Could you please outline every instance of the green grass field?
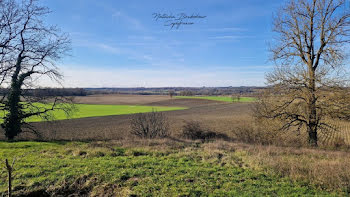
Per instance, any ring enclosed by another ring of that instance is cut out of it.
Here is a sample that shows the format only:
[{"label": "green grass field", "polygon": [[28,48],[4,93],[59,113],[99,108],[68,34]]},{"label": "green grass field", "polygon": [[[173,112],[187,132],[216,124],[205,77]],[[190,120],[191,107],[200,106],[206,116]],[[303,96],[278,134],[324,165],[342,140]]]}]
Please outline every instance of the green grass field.
[{"label": "green grass field", "polygon": [[[38,191],[59,192],[54,195],[68,196],[70,192],[75,192],[79,190],[86,190],[100,196],[98,192],[113,192],[117,196],[253,196],[311,196],[315,195],[322,196],[330,194],[303,183],[293,182],[287,178],[283,178],[275,174],[268,174],[251,168],[243,162],[239,152],[225,152],[217,153],[195,146],[177,149],[171,148],[154,149],[150,148],[123,148],[115,146],[99,144],[98,146],[87,143],[78,142],[60,143],[36,142],[18,142],[12,143],[0,142],[0,160],[2,165],[5,158],[12,159],[16,157],[14,187],[17,194],[24,192]],[[3,170],[0,176],[0,194],[6,192],[6,174]]]},{"label": "green grass field", "polygon": [[[54,120],[75,119],[79,118],[94,117],[104,116],[117,115],[133,114],[138,113],[143,113],[150,112],[153,110],[160,112],[162,111],[183,110],[188,108],[178,107],[163,107],[155,106],[123,105],[103,105],[83,104],[75,104],[76,111],[71,114],[68,118],[65,113],[61,110],[55,110],[50,114],[54,116]],[[35,116],[27,119],[30,122],[39,122],[44,120],[39,117]],[[45,106],[41,104],[41,107],[45,108]],[[4,117],[4,114],[1,114],[0,116]]]},{"label": "green grass field", "polygon": [[[183,99],[202,99],[218,101],[231,102],[238,102],[238,100],[235,98],[233,101],[232,97],[224,96],[177,96],[174,98]],[[256,101],[256,98],[250,97],[241,97],[239,101],[239,102],[252,102]]]}]

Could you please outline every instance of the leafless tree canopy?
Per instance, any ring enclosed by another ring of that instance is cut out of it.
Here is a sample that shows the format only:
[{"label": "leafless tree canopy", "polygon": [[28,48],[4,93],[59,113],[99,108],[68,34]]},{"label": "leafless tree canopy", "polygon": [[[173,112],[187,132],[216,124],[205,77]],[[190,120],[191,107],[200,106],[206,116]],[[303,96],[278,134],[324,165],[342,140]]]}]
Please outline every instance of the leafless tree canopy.
[{"label": "leafless tree canopy", "polygon": [[0,7],[0,41],[1,69],[2,83],[7,82],[11,78],[11,74],[15,71],[16,65],[21,65],[21,69],[19,72],[24,80],[35,79],[33,76],[37,76],[44,74],[56,79],[60,79],[61,75],[57,70],[55,63],[69,52],[70,41],[67,35],[60,33],[60,30],[55,26],[47,26],[42,20],[44,16],[51,12],[45,7],[41,7],[37,5],[37,1],[33,0],[28,0],[20,2],[13,0],[2,0]]},{"label": "leafless tree canopy", "polygon": [[257,107],[257,115],[264,118],[279,119],[284,123],[281,129],[295,129],[299,131],[305,127],[309,135],[309,143],[317,147],[317,132],[326,129],[335,129],[325,121],[329,118],[337,118],[348,119],[350,114],[348,79],[344,63],[347,58],[346,47],[350,40],[349,33],[350,18],[350,13],[345,0],[291,0],[278,12],[274,19],[274,31],[276,34],[273,45],[271,46],[272,58],[276,65],[274,71],[268,74],[266,78],[268,84],[271,88],[262,96]]},{"label": "leafless tree canopy", "polygon": [[160,112],[153,111],[149,113],[141,113],[133,115],[133,116],[130,123],[131,127],[131,133],[135,135],[144,138],[160,138],[169,136],[169,123],[167,118],[164,113]]},{"label": "leafless tree canopy", "polygon": [[62,77],[56,66],[56,62],[69,53],[70,41],[67,35],[60,32],[58,28],[54,26],[48,26],[43,22],[43,18],[50,12],[48,8],[39,6],[37,0],[25,0],[21,1],[13,0],[2,0],[0,3],[0,87],[9,89],[8,93],[4,95],[1,100],[1,109],[8,112],[2,125],[5,130],[6,136],[11,139],[22,131],[21,126],[26,125],[25,119],[32,116],[40,116],[47,117],[49,111],[57,107],[62,109],[66,109],[63,104],[56,105],[63,102],[64,98],[57,98],[50,100],[51,106],[38,105],[34,103],[48,101],[47,98],[26,96],[25,89],[38,87],[37,81],[44,76],[48,77],[55,81],[59,82]]}]

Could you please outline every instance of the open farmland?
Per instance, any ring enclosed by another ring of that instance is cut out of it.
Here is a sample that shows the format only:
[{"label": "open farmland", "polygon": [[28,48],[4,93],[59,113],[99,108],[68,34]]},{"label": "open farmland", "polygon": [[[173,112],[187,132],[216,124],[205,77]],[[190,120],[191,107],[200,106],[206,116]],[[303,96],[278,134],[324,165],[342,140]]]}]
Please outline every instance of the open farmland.
[{"label": "open farmland", "polygon": [[[139,113],[143,113],[155,111],[162,112],[162,111],[183,110],[187,108],[181,107],[176,107],[154,106],[130,105],[105,105],[99,104],[101,105],[87,104],[75,104],[74,107],[75,108],[71,115],[67,116],[63,110],[55,110],[50,113],[54,120],[77,119],[81,118],[94,117],[98,117],[116,115],[132,114]],[[44,120],[41,117],[33,116],[27,119],[28,122],[40,122]],[[37,104],[36,108],[37,106],[43,109],[52,107],[49,105]],[[2,114],[3,117],[6,114]]]},{"label": "open farmland", "polygon": [[237,97],[219,96],[176,96],[176,98],[183,99],[198,99],[211,100],[216,101],[233,102],[252,102],[256,100],[256,98],[250,97],[241,97],[238,99]]},{"label": "open farmland", "polygon": [[89,104],[97,104],[118,105],[145,105],[150,103],[164,101],[168,101],[170,97],[166,96],[154,95],[144,95],[146,96],[138,95],[132,95],[124,94],[126,95],[120,94],[103,94],[101,95],[96,95],[84,96],[76,97],[75,100],[76,103]]},{"label": "open farmland", "polygon": [[[158,111],[163,111],[169,120],[171,136],[176,137],[181,137],[181,130],[186,121],[197,121],[202,124],[204,128],[233,137],[232,131],[235,129],[245,128],[253,124],[251,108],[252,102],[229,102],[214,100],[191,98],[192,97],[174,98],[163,95],[122,95],[114,94],[112,95],[96,95],[81,97],[76,97],[75,101],[80,110],[68,119],[63,112],[57,113],[56,121],[42,122],[40,118],[34,118],[31,120],[44,139],[53,140],[108,140],[131,139],[136,137],[130,134],[130,120],[133,113],[149,112],[154,109]],[[346,145],[350,145],[350,123],[343,121],[334,121],[334,126],[338,128],[338,131],[329,133],[323,132],[320,133],[320,145],[327,146],[332,146],[336,143]],[[35,138],[37,137],[27,133],[19,138]]]},{"label": "open farmland", "polygon": [[[170,129],[173,136],[177,136],[182,128],[184,121],[193,120],[200,122],[209,129],[224,133],[228,133],[238,124],[244,124],[249,123],[250,117],[250,103],[232,103],[200,99],[172,99],[168,96],[152,96],[130,95],[99,95],[97,96],[77,97],[76,101],[81,104],[84,103],[89,104],[102,105],[109,104],[106,106],[113,105],[126,105],[138,106],[136,105],[151,106],[147,109],[151,111],[153,107],[167,107],[163,109],[179,109],[188,108],[183,110],[168,111],[164,112],[167,116],[170,122]],[[41,122],[33,123],[44,138],[63,140],[109,140],[134,137],[130,133],[129,123],[132,115],[111,115],[109,116],[89,117],[76,119],[60,120],[48,122]],[[176,107],[174,108],[166,108],[168,107]]]}]

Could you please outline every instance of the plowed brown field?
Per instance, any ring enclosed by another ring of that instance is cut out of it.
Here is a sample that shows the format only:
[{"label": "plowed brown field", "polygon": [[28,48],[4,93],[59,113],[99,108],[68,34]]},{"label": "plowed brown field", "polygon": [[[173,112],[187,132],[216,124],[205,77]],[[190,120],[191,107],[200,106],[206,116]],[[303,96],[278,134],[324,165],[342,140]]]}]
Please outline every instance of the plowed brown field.
[{"label": "plowed brown field", "polygon": [[[244,123],[249,120],[249,103],[232,103],[213,101],[198,99],[172,99],[168,96],[120,95],[93,95],[95,96],[79,97],[75,98],[77,103],[96,104],[117,104],[138,105],[165,106],[174,106],[187,107],[190,109],[184,110],[163,112],[169,117],[171,133],[175,136],[179,134],[185,121],[194,120],[201,122],[207,128],[220,132],[229,134],[229,133],[235,125]],[[133,137],[129,132],[129,124],[131,115],[120,115],[116,116],[96,117],[48,122],[32,123],[42,135],[44,139],[67,140],[110,140]]]}]

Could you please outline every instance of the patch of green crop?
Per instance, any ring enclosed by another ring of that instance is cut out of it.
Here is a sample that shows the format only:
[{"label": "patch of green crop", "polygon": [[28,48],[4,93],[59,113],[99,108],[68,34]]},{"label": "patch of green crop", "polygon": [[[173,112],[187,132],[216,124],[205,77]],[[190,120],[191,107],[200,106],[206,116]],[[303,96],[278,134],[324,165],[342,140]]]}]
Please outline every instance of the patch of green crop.
[{"label": "patch of green crop", "polygon": [[[116,115],[120,115],[151,112],[154,110],[160,112],[164,111],[183,110],[188,108],[180,107],[173,107],[151,106],[129,105],[104,105],[82,104],[75,104],[76,110],[69,116],[66,115],[63,110],[57,110],[50,112],[54,120],[75,119],[79,118],[94,117],[105,116]],[[28,122],[39,122],[44,120],[40,117],[34,116],[27,119]],[[42,108],[41,111],[48,107],[52,107],[49,105],[45,106],[44,104],[37,104],[37,106]],[[1,112],[0,117],[4,117],[5,114]]]},{"label": "patch of green crop", "polygon": [[201,99],[217,101],[232,102],[252,102],[256,101],[256,98],[252,97],[240,97],[239,101],[237,98],[236,98],[221,96],[177,96],[174,98],[183,99]]},{"label": "patch of green crop", "polygon": [[[166,151],[137,148],[103,147],[94,147],[87,143],[75,142],[64,143],[18,142],[12,143],[0,142],[0,158],[1,162],[6,158],[11,159],[17,157],[14,187],[18,195],[22,190],[31,191],[41,188],[47,189],[62,188],[68,183],[72,183],[80,177],[84,176],[96,181],[90,181],[83,184],[95,184],[95,188],[100,188],[107,185],[117,185],[116,190],[124,195],[151,196],[278,196],[293,196],[328,195],[328,193],[316,189],[311,186],[291,181],[286,178],[264,173],[248,168],[242,164],[242,160],[238,156],[228,152],[222,157],[208,157],[204,151],[200,148]],[[5,175],[4,171],[0,176],[0,194],[6,192]]]}]

